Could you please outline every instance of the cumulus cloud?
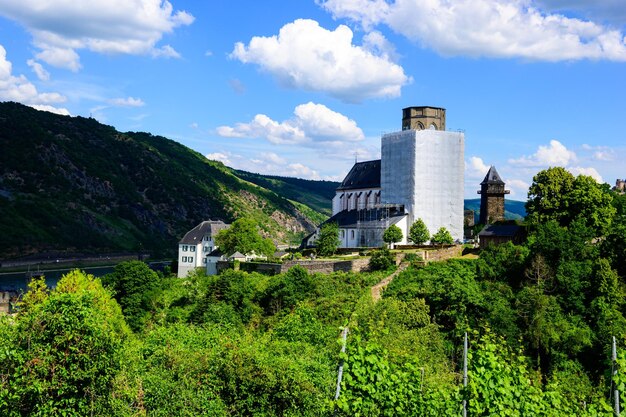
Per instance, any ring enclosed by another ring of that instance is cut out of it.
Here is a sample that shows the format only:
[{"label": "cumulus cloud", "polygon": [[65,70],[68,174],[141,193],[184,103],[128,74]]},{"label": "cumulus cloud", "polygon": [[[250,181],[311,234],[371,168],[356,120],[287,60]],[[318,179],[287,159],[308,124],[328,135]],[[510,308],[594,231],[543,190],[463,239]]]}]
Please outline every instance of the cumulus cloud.
[{"label": "cumulus cloud", "polygon": [[32,34],[34,45],[41,51],[35,55],[37,59],[50,65],[77,71],[81,68],[80,59],[77,50],[84,49],[99,53],[139,54],[168,57],[179,57],[178,53],[170,45],[156,46],[164,35],[172,32],[177,27],[191,24],[195,17],[184,11],[174,11],[170,2],[159,0],[92,0],[87,3],[78,1],[38,0],[0,0],[0,15],[18,22]]},{"label": "cumulus cloud", "polygon": [[66,101],[66,97],[56,92],[48,93],[40,93],[37,89],[24,75],[14,76],[12,73],[12,63],[7,60],[5,48],[0,44],[0,101],[13,101],[22,103],[38,109],[68,115],[70,114],[68,110],[64,108],[58,108],[55,105]]},{"label": "cumulus cloud", "polygon": [[336,18],[346,18],[360,23],[367,30],[377,24],[385,24],[395,31],[414,41],[431,48],[444,55],[486,56],[500,58],[520,58],[544,61],[555,61],[589,59],[602,59],[626,62],[626,43],[624,34],[617,30],[593,22],[542,11],[535,7],[530,0],[397,0],[393,1],[379,0],[318,0],[319,4]]},{"label": "cumulus cloud", "polygon": [[240,42],[236,44],[230,56],[243,62],[256,64],[274,76],[282,83],[290,87],[323,92],[347,102],[360,102],[369,98],[396,97],[400,95],[402,86],[410,82],[402,67],[390,61],[390,46],[381,34],[373,35],[366,39],[367,47],[352,45],[353,33],[346,25],[339,25],[334,31],[323,28],[314,20],[299,19],[282,27],[277,36],[266,37],[254,36],[247,45]]},{"label": "cumulus cloud", "polygon": [[601,184],[605,182],[604,181],[602,177],[595,168],[591,167],[569,167],[568,170],[569,171],[575,176],[580,175],[584,175],[589,176],[596,180],[596,181]]},{"label": "cumulus cloud", "polygon": [[466,172],[469,177],[476,177],[474,178],[484,177],[490,169],[490,166],[486,165],[480,157],[472,156],[466,164]]},{"label": "cumulus cloud", "polygon": [[110,104],[114,106],[123,107],[141,107],[145,105],[144,101],[138,98],[130,97],[126,97],[128,98],[114,98],[107,101]]},{"label": "cumulus cloud", "polygon": [[294,163],[289,161],[273,152],[262,152],[257,157],[249,159],[244,156],[226,151],[210,153],[205,156],[209,159],[219,161],[232,168],[269,175],[273,175],[294,177],[317,180],[329,178],[322,178],[316,170],[301,163]]},{"label": "cumulus cloud", "polygon": [[48,71],[44,69],[42,65],[34,60],[33,59],[29,59],[28,61],[27,59],[27,64],[35,73],[39,79],[43,81],[47,81],[50,79],[50,75]]},{"label": "cumulus cloud", "polygon": [[577,160],[576,154],[572,151],[568,150],[563,144],[556,140],[551,140],[549,146],[540,145],[536,153],[530,156],[524,156],[518,159],[509,159],[509,163],[516,165],[532,167],[551,166],[565,166]]},{"label": "cumulus cloud", "polygon": [[305,104],[298,105],[295,109],[293,118],[282,122],[278,122],[263,114],[257,114],[250,123],[238,123],[234,126],[221,126],[216,129],[218,135],[225,137],[242,138],[264,138],[273,144],[300,144],[326,142],[353,142],[360,141],[364,138],[364,134],[354,121],[342,114],[334,111],[323,105],[310,102]]}]

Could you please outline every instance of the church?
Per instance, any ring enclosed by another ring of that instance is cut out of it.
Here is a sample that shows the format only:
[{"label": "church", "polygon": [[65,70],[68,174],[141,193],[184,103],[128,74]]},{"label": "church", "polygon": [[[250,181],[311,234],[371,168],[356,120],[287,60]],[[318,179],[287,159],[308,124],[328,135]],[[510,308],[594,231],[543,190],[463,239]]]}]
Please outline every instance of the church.
[{"label": "church", "polygon": [[[339,227],[340,248],[379,247],[384,244],[382,238],[384,231],[391,225],[397,225],[403,232],[403,240],[398,244],[409,244],[407,238],[410,226],[419,218],[423,220],[432,235],[444,226],[456,241],[463,241],[464,210],[464,133],[446,131],[446,110],[442,108],[425,106],[403,108],[402,131],[385,134],[381,137],[381,159],[356,163],[336,190],[336,194],[332,201],[332,217],[326,222],[336,222]],[[305,239],[304,245],[313,245],[319,232],[319,227],[316,232]]]}]

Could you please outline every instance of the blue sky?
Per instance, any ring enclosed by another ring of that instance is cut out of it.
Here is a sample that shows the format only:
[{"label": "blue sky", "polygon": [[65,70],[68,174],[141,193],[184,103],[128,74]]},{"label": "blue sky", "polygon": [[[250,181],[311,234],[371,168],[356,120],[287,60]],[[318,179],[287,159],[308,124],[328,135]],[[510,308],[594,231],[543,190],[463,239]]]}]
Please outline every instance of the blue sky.
[{"label": "blue sky", "polygon": [[378,159],[381,133],[400,130],[402,107],[428,105],[447,108],[447,129],[466,131],[466,197],[474,197],[488,166],[494,164],[512,191],[511,198],[523,200],[534,173],[549,166],[564,166],[574,173],[590,175],[612,185],[626,174],[626,3],[622,0],[301,0],[231,1],[89,0],[0,0],[0,101],[17,101],[38,108],[72,115],[91,116],[122,131],[146,131],[174,139],[211,158],[248,171],[305,178],[341,180],[356,160]]}]

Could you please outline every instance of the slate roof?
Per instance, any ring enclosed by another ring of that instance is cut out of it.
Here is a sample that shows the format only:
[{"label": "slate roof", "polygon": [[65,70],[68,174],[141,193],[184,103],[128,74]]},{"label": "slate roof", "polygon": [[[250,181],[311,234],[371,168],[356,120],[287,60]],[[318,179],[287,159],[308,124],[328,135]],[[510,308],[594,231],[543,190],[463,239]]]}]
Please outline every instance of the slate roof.
[{"label": "slate roof", "polygon": [[381,159],[356,163],[349,172],[337,190],[363,189],[366,188],[375,188],[380,187],[381,181],[380,182],[381,172]]},{"label": "slate roof", "polygon": [[489,236],[510,237],[514,237],[520,232],[522,228],[517,225],[489,225],[482,230],[479,234],[479,237]]},{"label": "slate roof", "polygon": [[222,221],[212,221],[204,221],[199,224],[195,227],[186,233],[182,239],[180,240],[179,244],[183,244],[194,245],[199,243],[205,235],[215,236],[220,230],[230,227],[230,225],[225,223]]},{"label": "slate roof", "polygon": [[504,182],[499,175],[495,167],[495,166],[492,165],[489,170],[483,181],[482,180],[481,185],[486,184],[505,184]]},{"label": "slate roof", "polygon": [[[368,209],[366,210],[345,210],[336,214],[326,221],[325,223],[336,222],[340,228],[357,228],[357,223],[362,228],[384,227],[385,226],[382,222],[386,214],[384,209]],[[403,210],[394,210],[389,212],[389,225],[398,223],[403,217],[407,215]]]}]

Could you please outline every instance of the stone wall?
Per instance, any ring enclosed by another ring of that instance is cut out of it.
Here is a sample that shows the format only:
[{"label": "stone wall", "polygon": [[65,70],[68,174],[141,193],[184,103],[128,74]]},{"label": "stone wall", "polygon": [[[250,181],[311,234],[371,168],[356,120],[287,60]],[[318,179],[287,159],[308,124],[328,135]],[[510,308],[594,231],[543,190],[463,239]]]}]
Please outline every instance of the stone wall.
[{"label": "stone wall", "polygon": [[[327,274],[340,271],[347,272],[363,272],[369,270],[369,257],[359,257],[361,258],[350,260],[291,260],[279,263],[240,262],[239,267],[240,270],[248,272],[257,272],[269,275],[274,275],[287,272],[292,267],[296,265],[300,265],[310,273],[322,273]],[[461,256],[463,248],[460,244],[441,248],[422,250],[414,252],[418,255],[426,262],[439,261]],[[218,274],[225,270],[233,268],[233,263],[226,261],[218,261],[217,266]],[[401,253],[396,256],[396,265],[400,264],[406,254]]]},{"label": "stone wall", "polygon": [[440,261],[462,256],[463,246],[461,245],[456,245],[452,246],[446,247],[440,249],[424,251],[423,259],[427,262]]}]

